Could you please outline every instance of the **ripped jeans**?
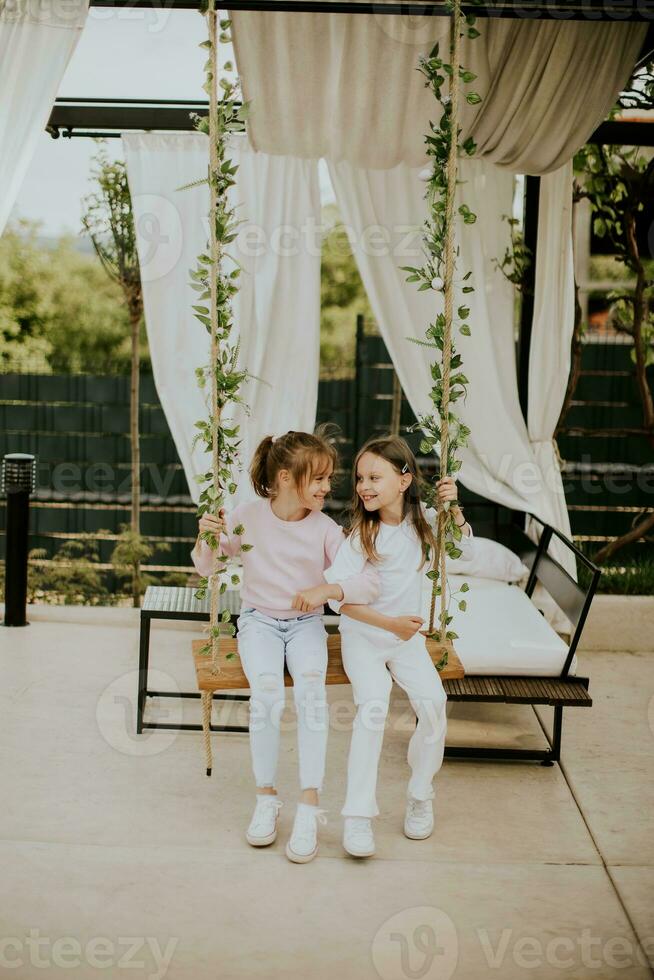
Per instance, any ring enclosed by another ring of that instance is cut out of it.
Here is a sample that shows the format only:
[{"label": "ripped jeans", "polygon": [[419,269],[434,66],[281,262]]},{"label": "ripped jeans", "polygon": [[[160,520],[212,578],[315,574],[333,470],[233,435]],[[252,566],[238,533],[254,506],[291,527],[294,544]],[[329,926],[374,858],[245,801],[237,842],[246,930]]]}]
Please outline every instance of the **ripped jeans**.
[{"label": "ripped jeans", "polygon": [[241,663],[250,687],[250,747],[256,787],[275,787],[280,739],[280,720],[285,704],[284,661],[293,680],[293,691],[296,710],[300,785],[301,790],[314,788],[320,791],[323,783],[329,719],[325,685],[327,662],[327,635],[320,612],[303,614],[290,619],[274,619],[252,608],[244,608],[238,619],[238,647]]}]

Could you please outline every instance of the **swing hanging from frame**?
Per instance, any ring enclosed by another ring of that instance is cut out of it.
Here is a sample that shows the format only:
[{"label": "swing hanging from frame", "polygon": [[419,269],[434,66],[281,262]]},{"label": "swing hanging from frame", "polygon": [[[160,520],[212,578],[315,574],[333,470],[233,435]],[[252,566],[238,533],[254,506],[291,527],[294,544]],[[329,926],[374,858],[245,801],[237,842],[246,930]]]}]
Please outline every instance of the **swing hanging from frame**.
[{"label": "swing hanging from frame", "polygon": [[[210,211],[210,297],[209,318],[204,321],[210,330],[211,342],[210,374],[211,380],[211,412],[212,486],[220,489],[221,462],[219,451],[220,408],[215,367],[219,359],[217,281],[221,260],[216,234],[217,190],[220,163],[218,147],[226,129],[219,127],[219,108],[215,81],[218,77],[218,27],[215,0],[210,0],[205,15],[208,27],[208,41],[202,45],[208,48],[209,111],[208,115]],[[450,139],[446,174],[447,188],[447,204],[443,250],[445,256],[442,397],[440,416],[440,479],[447,475],[449,425],[442,423],[448,416],[450,385],[450,364],[454,295],[454,202],[457,176],[458,104],[461,14],[458,0],[454,0],[451,9],[452,38],[451,49],[452,69],[449,76],[450,128],[455,137]],[[213,568],[208,580],[210,595],[209,641],[196,639],[192,644],[197,686],[201,696],[202,719],[207,775],[213,770],[210,731],[213,692],[249,688],[238,656],[237,639],[232,635],[224,635],[220,624],[226,624],[228,614],[219,612],[220,572],[217,554],[214,554]],[[430,576],[433,582],[428,627],[423,632],[429,654],[442,680],[464,677],[464,669],[450,639],[434,639],[436,599],[439,592],[441,600],[441,627],[446,628],[446,588],[437,589],[436,582],[445,583],[445,541],[447,530],[447,512],[439,503],[435,553]],[[329,633],[327,643],[328,651],[327,684],[348,684],[349,680],[343,668],[339,633]],[[225,32],[230,22],[221,22],[221,40],[228,39]],[[285,671],[285,685],[292,685],[290,675]]]}]

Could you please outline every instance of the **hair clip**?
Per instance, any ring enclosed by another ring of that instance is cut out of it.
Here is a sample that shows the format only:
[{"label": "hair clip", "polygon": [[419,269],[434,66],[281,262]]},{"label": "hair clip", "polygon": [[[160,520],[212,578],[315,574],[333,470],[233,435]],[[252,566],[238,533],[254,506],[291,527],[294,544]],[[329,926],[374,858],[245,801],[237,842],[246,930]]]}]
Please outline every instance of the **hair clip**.
[{"label": "hair clip", "polygon": [[407,472],[409,468],[408,463],[405,463],[402,469],[401,473],[403,474]]}]

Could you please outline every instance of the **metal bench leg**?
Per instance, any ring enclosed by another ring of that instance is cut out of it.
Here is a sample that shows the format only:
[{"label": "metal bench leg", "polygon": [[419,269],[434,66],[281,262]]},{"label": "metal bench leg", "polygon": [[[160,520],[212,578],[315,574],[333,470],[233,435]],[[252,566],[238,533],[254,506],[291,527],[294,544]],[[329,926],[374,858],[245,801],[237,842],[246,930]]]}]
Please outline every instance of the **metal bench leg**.
[{"label": "metal bench leg", "polygon": [[147,690],[151,617],[142,615],[140,625],[139,663],[138,680],[137,707],[137,734],[143,734],[144,713]]},{"label": "metal bench leg", "polygon": [[554,738],[552,751],[553,761],[559,762],[561,754],[562,723],[563,717],[563,705],[558,705],[554,707],[554,719],[553,734]]},{"label": "metal bench leg", "polygon": [[560,762],[562,729],[563,709],[562,705],[554,705],[553,728],[553,739],[551,745],[551,751],[548,759],[543,760],[541,764],[547,766],[552,766],[556,762]]}]

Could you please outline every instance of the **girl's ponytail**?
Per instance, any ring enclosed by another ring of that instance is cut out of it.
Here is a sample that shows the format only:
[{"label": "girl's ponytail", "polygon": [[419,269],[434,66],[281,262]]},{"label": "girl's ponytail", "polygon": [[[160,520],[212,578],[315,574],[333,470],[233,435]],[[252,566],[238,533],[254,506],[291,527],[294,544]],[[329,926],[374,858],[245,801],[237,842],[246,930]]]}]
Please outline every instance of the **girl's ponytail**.
[{"label": "girl's ponytail", "polygon": [[256,494],[261,497],[270,497],[269,480],[269,465],[270,455],[273,444],[273,437],[269,434],[261,440],[255,451],[251,464],[249,472],[252,485]]},{"label": "girl's ponytail", "polygon": [[264,437],[256,448],[249,470],[250,477],[254,491],[259,497],[272,498],[277,494],[278,473],[284,469],[289,471],[297,487],[301,487],[309,481],[314,473],[330,466],[332,471],[336,469],[338,461],[337,451],[330,438],[332,433],[330,425],[326,424],[318,427],[314,434],[292,430],[275,438],[270,435]]}]

